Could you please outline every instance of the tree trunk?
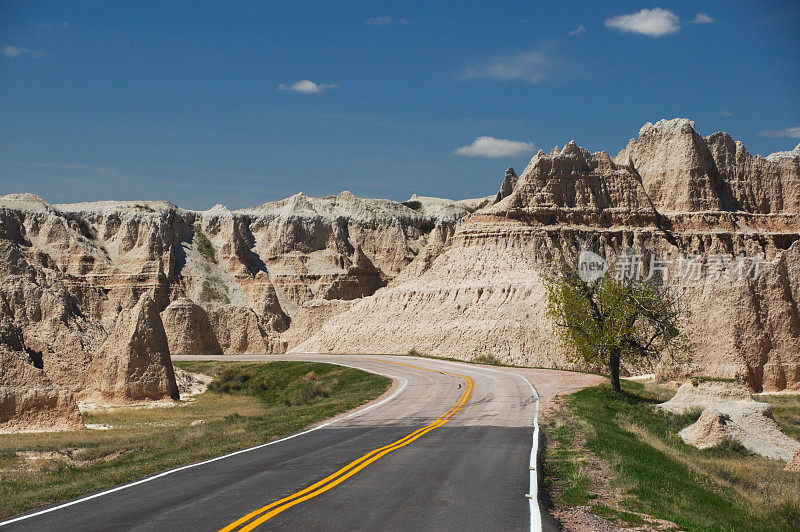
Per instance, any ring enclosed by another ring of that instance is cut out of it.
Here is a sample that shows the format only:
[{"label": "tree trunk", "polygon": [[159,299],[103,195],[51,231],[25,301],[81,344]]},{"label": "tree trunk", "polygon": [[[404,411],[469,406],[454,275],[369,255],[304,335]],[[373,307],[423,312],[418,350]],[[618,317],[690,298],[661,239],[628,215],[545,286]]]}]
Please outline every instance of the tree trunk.
[{"label": "tree trunk", "polygon": [[609,359],[609,363],[611,375],[611,381],[612,389],[616,392],[621,392],[620,377],[620,357],[618,353],[611,353]]}]

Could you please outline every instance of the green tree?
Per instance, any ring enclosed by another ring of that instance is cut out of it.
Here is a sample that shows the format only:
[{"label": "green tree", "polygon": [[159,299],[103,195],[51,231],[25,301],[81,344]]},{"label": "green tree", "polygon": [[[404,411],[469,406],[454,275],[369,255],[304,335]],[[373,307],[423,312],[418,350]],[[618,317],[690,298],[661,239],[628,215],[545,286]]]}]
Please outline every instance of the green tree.
[{"label": "green tree", "polygon": [[605,364],[609,365],[612,388],[620,392],[620,361],[636,363],[648,358],[653,359],[668,351],[674,356],[689,353],[688,341],[679,328],[679,320],[682,310],[679,297],[656,277],[648,279],[639,278],[618,279],[608,274],[589,282],[582,280],[575,268],[564,262],[558,275],[548,279],[548,310],[556,325],[556,332],[562,342],[573,351],[572,356],[574,360],[592,364]]}]

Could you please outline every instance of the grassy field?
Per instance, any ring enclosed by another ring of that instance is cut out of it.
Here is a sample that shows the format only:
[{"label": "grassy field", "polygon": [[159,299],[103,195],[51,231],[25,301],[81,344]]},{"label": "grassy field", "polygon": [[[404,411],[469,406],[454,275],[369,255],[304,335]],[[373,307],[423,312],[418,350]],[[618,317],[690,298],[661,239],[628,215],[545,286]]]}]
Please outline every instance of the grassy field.
[{"label": "grassy field", "polygon": [[[554,415],[544,428],[547,438],[544,452],[545,468],[545,489],[556,507],[591,506],[594,513],[621,524],[636,525],[643,523],[642,514],[674,522],[686,530],[797,530],[800,523],[800,475],[783,471],[784,463],[752,455],[738,445],[730,444],[722,448],[700,450],[683,443],[676,432],[695,421],[698,414],[678,416],[654,410],[653,405],[669,398],[674,392],[654,386],[625,381],[622,394],[614,394],[608,385],[590,388],[563,399],[560,408],[562,415]],[[774,415],[787,433],[796,438],[800,435],[800,399],[796,396],[765,396],[757,399],[775,404]]]},{"label": "grassy field", "polygon": [[152,408],[120,408],[84,414],[85,423],[112,426],[111,430],[92,430],[52,433],[0,435],[0,516],[7,517],[41,506],[113,486],[175,467],[268,441],[353,408],[381,395],[390,386],[390,379],[349,368],[327,364],[304,362],[275,362],[266,364],[223,362],[181,362],[176,364],[184,369],[215,376],[208,391],[191,402],[172,407]]}]

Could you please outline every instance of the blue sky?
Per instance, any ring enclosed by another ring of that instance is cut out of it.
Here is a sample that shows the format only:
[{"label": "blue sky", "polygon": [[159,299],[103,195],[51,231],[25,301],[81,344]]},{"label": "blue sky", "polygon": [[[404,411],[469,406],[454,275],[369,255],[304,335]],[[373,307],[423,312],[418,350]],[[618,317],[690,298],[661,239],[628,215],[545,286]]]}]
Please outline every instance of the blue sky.
[{"label": "blue sky", "polygon": [[796,2],[491,2],[77,2],[5,1],[0,4],[0,193],[31,191],[54,203],[108,199],[167,200],[188,208],[205,209],[218,202],[238,209],[295,194],[324,195],[349,190],[361,196],[404,200],[414,193],[455,198],[478,197],[495,191],[508,164],[521,171],[535,151],[574,140],[591,151],[604,149],[615,155],[645,122],[674,117],[691,117],[702,134],[726,130],[756,154],[791,149],[800,141],[800,5]]}]

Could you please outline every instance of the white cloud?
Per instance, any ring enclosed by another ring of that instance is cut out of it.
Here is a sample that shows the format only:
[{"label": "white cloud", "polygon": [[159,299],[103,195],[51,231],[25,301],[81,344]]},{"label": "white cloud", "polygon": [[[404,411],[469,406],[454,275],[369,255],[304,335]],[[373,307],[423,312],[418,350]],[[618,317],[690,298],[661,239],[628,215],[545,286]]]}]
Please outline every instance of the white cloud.
[{"label": "white cloud", "polygon": [[22,55],[29,55],[33,57],[40,57],[44,55],[40,52],[31,50],[24,48],[11,45],[4,45],[0,50],[0,54],[1,54],[7,57],[16,57]]},{"label": "white cloud", "polygon": [[336,85],[319,84],[309,80],[302,80],[290,85],[281,84],[277,86],[281,90],[290,90],[306,94],[320,93],[328,89],[335,88]]},{"label": "white cloud", "polygon": [[691,23],[700,24],[707,24],[714,23],[715,19],[705,13],[697,13],[693,19]]},{"label": "white cloud", "polygon": [[720,114],[724,116],[729,117],[733,116],[733,114],[732,112],[723,110],[724,111],[720,111]]},{"label": "white cloud", "polygon": [[800,138],[800,125],[795,127],[791,127],[779,130],[769,130],[760,132],[759,136],[763,137],[786,138]]},{"label": "white cloud", "polygon": [[606,27],[610,27],[618,29],[624,32],[628,32],[637,33],[654,37],[662,36],[675,33],[679,30],[679,17],[671,11],[660,8],[655,8],[651,9],[643,9],[636,13],[616,16],[605,20]]},{"label": "white cloud", "polygon": [[568,36],[578,36],[583,34],[587,31],[585,27],[583,25],[579,25],[577,28],[567,33]]},{"label": "white cloud", "polygon": [[471,144],[457,148],[454,152],[456,155],[495,158],[518,156],[535,151],[535,145],[529,142],[500,139],[488,136],[477,137]]},{"label": "white cloud", "polygon": [[409,24],[408,20],[404,18],[396,19],[391,16],[385,16],[381,17],[376,17],[370,18],[365,21],[365,24],[369,26],[390,26],[392,25],[405,26]]},{"label": "white cloud", "polygon": [[464,78],[487,78],[501,81],[522,80],[532,84],[537,84],[558,66],[559,61],[547,55],[547,46],[539,49],[510,56],[499,57],[481,66],[467,68],[464,73]]}]

